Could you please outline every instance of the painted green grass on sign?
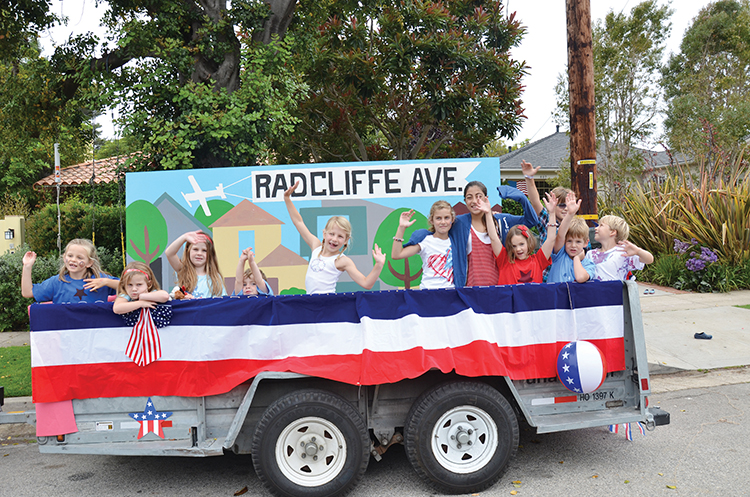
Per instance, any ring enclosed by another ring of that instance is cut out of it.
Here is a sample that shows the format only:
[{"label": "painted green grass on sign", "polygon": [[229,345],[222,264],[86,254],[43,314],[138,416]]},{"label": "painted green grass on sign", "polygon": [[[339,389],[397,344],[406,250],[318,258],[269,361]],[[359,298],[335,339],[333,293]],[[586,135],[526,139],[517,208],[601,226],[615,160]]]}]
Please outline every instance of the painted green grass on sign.
[{"label": "painted green grass on sign", "polygon": [[5,397],[13,397],[30,396],[32,392],[31,375],[30,346],[13,346],[9,347],[0,348],[0,385],[5,387]]}]

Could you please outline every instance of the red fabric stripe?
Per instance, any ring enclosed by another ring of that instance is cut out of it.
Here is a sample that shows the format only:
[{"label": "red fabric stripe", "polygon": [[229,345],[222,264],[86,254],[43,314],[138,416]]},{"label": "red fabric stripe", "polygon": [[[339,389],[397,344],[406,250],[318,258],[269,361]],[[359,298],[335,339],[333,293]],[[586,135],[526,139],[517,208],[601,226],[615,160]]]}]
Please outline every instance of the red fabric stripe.
[{"label": "red fabric stripe", "polygon": [[565,403],[576,402],[577,400],[577,396],[573,395],[574,396],[556,397],[555,399],[555,403]]},{"label": "red fabric stripe", "polygon": [[[173,395],[194,397],[220,394],[228,391],[263,371],[290,371],[352,384],[370,385],[396,382],[404,379],[417,377],[433,368],[446,372],[454,370],[460,375],[472,377],[485,376],[508,376],[512,379],[551,378],[556,376],[556,364],[558,352],[567,342],[519,347],[502,347],[483,341],[477,341],[465,346],[436,350],[414,349],[396,352],[380,352],[366,351],[360,355],[337,355],[289,358],[280,360],[253,360],[237,359],[214,361],[156,361],[143,368],[133,363],[111,363],[38,367],[32,368],[33,402],[52,402],[70,399],[131,396],[169,396]],[[607,359],[608,371],[625,370],[624,343],[623,338],[590,340],[599,347]]]}]

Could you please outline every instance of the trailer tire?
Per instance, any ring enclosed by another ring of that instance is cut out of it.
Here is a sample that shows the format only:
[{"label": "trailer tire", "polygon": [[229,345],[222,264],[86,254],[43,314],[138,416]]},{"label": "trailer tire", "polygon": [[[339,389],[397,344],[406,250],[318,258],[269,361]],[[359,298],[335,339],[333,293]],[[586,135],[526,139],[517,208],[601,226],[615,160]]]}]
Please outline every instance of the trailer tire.
[{"label": "trailer tire", "polygon": [[496,483],[517,451],[519,439],[519,429],[517,419],[511,405],[497,390],[483,383],[455,381],[437,386],[421,395],[414,403],[407,417],[405,432],[405,444],[407,457],[416,471],[421,477],[441,491],[452,493],[473,493],[481,491]]},{"label": "trailer tire", "polygon": [[346,494],[355,486],[366,470],[369,460],[369,437],[363,418],[353,405],[338,395],[319,390],[301,390],[283,396],[268,407],[255,428],[252,446],[252,460],[257,474],[262,483],[275,495],[297,497],[336,496]]}]

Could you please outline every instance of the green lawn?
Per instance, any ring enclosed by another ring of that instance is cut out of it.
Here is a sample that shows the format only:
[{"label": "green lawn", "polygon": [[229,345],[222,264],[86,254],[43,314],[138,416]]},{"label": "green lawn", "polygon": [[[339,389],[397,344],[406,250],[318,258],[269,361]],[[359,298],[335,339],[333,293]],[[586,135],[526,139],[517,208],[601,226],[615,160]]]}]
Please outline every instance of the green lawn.
[{"label": "green lawn", "polygon": [[0,348],[0,386],[5,386],[5,397],[9,397],[30,396],[32,391],[31,382],[31,373],[30,346],[13,346]]}]

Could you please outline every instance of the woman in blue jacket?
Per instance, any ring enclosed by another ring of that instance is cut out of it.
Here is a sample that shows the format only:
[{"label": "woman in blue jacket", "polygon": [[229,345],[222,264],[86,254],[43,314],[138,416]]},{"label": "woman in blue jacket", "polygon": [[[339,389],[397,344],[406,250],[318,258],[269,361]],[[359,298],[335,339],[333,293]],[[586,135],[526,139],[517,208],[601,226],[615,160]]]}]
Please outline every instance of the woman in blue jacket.
[{"label": "woman in blue jacket", "polygon": [[[464,189],[464,201],[470,213],[457,216],[449,234],[452,246],[454,283],[456,287],[473,286],[488,286],[497,284],[498,272],[487,229],[485,218],[485,210],[489,208],[486,186],[477,180],[468,183]],[[535,227],[539,221],[534,209],[524,194],[515,188],[505,185],[497,187],[500,196],[520,203],[523,209],[524,215],[518,216],[507,214],[493,214],[498,226],[489,229],[498,229],[503,244],[508,231],[513,225],[522,224]],[[416,244],[423,240],[431,232],[423,229],[414,232],[405,246]]]}]

